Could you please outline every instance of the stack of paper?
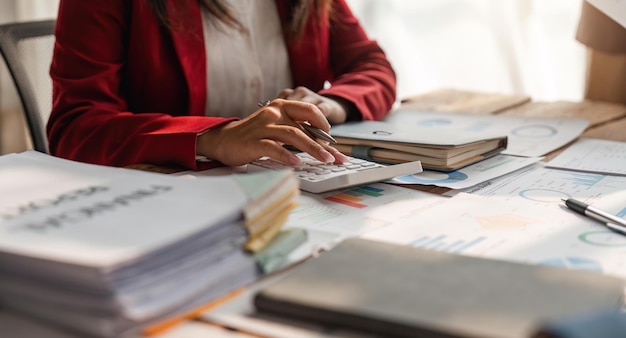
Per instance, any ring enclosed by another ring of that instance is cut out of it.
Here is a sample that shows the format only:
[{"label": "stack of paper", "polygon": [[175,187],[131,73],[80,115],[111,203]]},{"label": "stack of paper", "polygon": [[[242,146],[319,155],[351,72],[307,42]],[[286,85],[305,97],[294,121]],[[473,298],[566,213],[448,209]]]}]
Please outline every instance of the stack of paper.
[{"label": "stack of paper", "polygon": [[338,150],[347,155],[381,162],[394,163],[401,163],[420,160],[425,169],[449,171],[463,167],[495,155],[506,149],[508,137],[502,134],[489,134],[458,130],[447,131],[426,126],[410,125],[386,121],[365,121],[363,122],[348,123],[333,127],[332,133],[338,144],[334,145]]},{"label": "stack of paper", "polygon": [[[0,203],[0,303],[4,306],[80,332],[98,336],[119,336],[172,316],[176,316],[254,280],[261,274],[254,256],[242,247],[256,237],[255,250],[261,249],[281,227],[281,220],[268,221],[264,216],[271,215],[274,207],[281,214],[288,210],[298,190],[297,182],[289,171],[274,171],[257,175],[188,179],[125,169],[105,167],[72,162],[33,152],[0,156],[0,194],[4,197]],[[258,229],[253,234],[248,228]]]},{"label": "stack of paper", "polygon": [[244,247],[251,252],[257,252],[264,248],[278,233],[287,220],[289,213],[296,205],[296,199],[299,194],[299,184],[293,175],[276,175],[270,172],[260,172],[253,175],[236,175],[232,177],[240,183],[242,188],[251,201],[244,207],[245,225],[248,230],[249,238]]}]

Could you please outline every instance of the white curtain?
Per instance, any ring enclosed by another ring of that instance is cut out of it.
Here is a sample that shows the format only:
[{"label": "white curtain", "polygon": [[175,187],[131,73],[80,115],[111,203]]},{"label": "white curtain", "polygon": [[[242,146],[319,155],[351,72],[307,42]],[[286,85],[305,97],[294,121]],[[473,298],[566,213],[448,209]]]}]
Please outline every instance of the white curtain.
[{"label": "white curtain", "polygon": [[52,18],[56,17],[59,1],[60,0],[0,0],[0,23],[5,23],[19,21],[26,21]]},{"label": "white curtain", "polygon": [[585,48],[574,39],[581,7],[580,0],[367,0],[347,0],[369,35],[377,40],[384,49],[393,64],[398,76],[398,93],[401,98],[441,88],[451,88],[509,94],[522,94],[531,96],[535,100],[581,100],[583,95],[585,68]]}]

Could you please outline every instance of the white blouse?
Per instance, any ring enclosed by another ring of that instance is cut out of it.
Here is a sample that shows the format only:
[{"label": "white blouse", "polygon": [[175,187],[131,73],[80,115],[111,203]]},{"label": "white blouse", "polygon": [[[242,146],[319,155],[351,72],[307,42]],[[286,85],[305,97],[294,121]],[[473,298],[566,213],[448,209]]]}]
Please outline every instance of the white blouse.
[{"label": "white blouse", "polygon": [[292,81],[288,55],[276,6],[274,0],[227,0],[227,4],[231,7],[234,15],[247,31],[243,32],[220,21],[203,9],[203,29],[207,61],[207,100],[205,112],[207,116],[236,117],[246,117],[258,109],[258,102],[275,98],[280,91],[286,88],[292,88]]}]

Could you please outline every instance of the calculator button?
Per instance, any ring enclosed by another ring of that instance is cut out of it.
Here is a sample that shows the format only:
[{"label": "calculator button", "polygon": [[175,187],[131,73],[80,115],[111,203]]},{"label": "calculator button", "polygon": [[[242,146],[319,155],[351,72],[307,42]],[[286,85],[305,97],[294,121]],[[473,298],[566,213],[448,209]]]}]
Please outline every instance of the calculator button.
[{"label": "calculator button", "polygon": [[391,178],[397,176],[417,173],[422,171],[421,165],[418,161],[392,165],[382,165],[375,162],[359,159],[353,157],[347,156],[348,160],[341,164],[324,163],[315,159],[311,156],[305,153],[296,153],[302,163],[292,166],[286,165],[280,162],[265,157],[257,160],[248,165],[248,172],[268,170],[285,169],[292,169],[297,178],[300,180],[300,189],[314,193],[318,193],[347,187],[357,185],[383,181]]}]

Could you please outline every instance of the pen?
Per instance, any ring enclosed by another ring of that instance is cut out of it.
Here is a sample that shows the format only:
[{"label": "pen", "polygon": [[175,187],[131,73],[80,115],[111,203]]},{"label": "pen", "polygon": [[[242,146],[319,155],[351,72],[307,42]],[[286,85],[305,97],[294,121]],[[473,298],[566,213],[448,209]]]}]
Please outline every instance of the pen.
[{"label": "pen", "polygon": [[[298,124],[305,133],[310,137],[314,139],[317,138],[327,141],[335,145],[337,142],[333,137],[321,129],[313,126],[306,122],[298,123]],[[270,101],[261,102],[261,101],[256,104],[260,107],[264,107],[270,103]]]},{"label": "pen", "polygon": [[574,199],[569,198],[563,200],[568,208],[582,215],[586,216],[602,223],[610,229],[620,233],[626,235],[626,220],[623,219],[607,212]]}]

